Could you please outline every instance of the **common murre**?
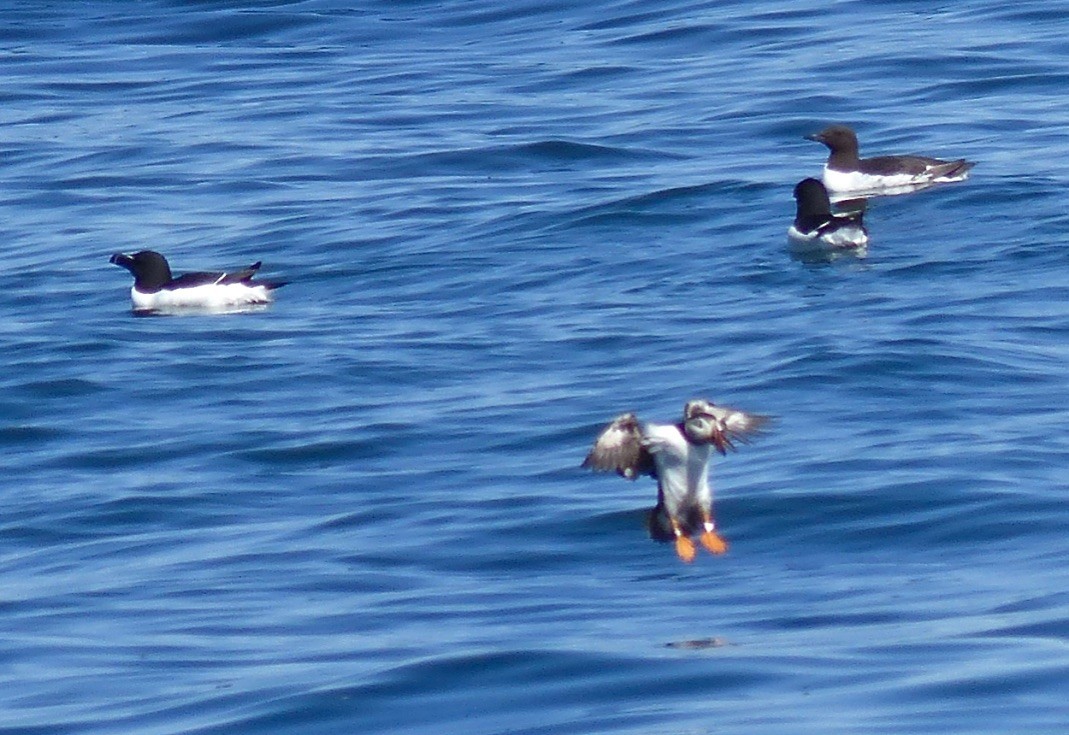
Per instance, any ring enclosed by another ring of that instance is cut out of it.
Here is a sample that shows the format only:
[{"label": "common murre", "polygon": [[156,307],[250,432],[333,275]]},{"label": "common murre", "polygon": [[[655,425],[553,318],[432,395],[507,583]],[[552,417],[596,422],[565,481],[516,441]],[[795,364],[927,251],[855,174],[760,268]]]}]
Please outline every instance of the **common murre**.
[{"label": "common murre", "polygon": [[926,188],[934,184],[960,181],[966,179],[969,171],[975,164],[964,159],[944,160],[916,155],[888,155],[861,159],[859,155],[859,145],[855,131],[844,125],[833,125],[805,138],[825,144],[831,151],[823,171],[822,181],[834,200],[853,196],[902,194]]}]

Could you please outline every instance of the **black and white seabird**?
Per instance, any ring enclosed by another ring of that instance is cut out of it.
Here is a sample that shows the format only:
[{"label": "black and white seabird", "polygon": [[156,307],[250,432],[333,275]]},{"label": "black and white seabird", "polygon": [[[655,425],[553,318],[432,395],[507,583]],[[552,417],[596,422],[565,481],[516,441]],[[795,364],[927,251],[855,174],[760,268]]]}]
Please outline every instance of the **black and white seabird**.
[{"label": "black and white seabird", "polygon": [[648,475],[658,480],[658,501],[650,516],[650,535],[659,540],[675,540],[676,553],[685,562],[691,562],[697,554],[691,536],[698,535],[703,546],[715,555],[727,551],[727,542],[717,534],[712,512],[712,493],[707,479],[712,448],[723,454],[735,449],[735,441],[745,442],[768,423],[770,417],[750,414],[697,398],[685,404],[682,422],[672,424],[641,423],[632,412],[616,417],[600,434],[581,466],[597,471],[614,471],[631,481],[642,475]]},{"label": "black and white seabird", "polygon": [[829,195],[824,185],[818,179],[806,178],[795,186],[793,194],[797,202],[796,218],[788,230],[788,238],[795,250],[829,250],[862,249],[868,244],[868,234],[863,224],[861,211],[837,214],[832,213]]},{"label": "black and white seabird", "polygon": [[270,303],[273,299],[272,291],[286,284],[282,282],[252,281],[261,265],[259,261],[245,268],[231,272],[194,272],[173,277],[167,259],[158,252],[146,250],[131,254],[117,253],[111,256],[110,263],[124,267],[132,273],[135,279],[131,294],[134,310],[141,311],[180,309],[198,309],[213,310]]},{"label": "black and white seabird", "polygon": [[969,171],[975,164],[964,159],[944,160],[915,155],[891,155],[860,159],[857,135],[851,128],[843,125],[833,125],[806,138],[822,143],[830,149],[830,155],[823,171],[823,183],[834,199],[846,196],[901,194],[919,190],[938,183],[956,182],[966,179]]}]

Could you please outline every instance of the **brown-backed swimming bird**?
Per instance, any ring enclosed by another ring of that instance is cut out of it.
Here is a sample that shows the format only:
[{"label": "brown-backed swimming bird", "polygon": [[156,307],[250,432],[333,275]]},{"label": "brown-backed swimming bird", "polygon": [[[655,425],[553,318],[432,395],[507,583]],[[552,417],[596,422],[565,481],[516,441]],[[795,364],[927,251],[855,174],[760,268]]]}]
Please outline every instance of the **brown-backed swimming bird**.
[{"label": "brown-backed swimming bird", "polygon": [[830,149],[830,154],[823,171],[823,183],[834,199],[838,199],[855,196],[897,194],[920,190],[934,184],[960,181],[966,179],[969,171],[975,164],[964,159],[944,160],[916,155],[888,155],[863,159],[859,157],[859,144],[855,131],[844,125],[833,125],[806,138],[822,143]]}]

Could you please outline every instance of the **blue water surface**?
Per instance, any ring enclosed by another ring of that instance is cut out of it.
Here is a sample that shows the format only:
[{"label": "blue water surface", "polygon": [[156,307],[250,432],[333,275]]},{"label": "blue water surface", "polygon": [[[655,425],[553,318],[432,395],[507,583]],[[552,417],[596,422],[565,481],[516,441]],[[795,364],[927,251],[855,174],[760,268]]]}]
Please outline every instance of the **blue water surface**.
[{"label": "blue water surface", "polygon": [[[9,3],[0,32],[0,316],[0,443],[5,461],[0,532],[0,726],[2,734],[547,733],[1054,733],[1069,727],[1069,514],[1065,502],[1069,439],[1069,212],[1069,16],[1050,0],[975,3],[758,1],[282,2],[152,2]],[[685,565],[643,529],[656,484],[587,473],[578,467],[600,427],[622,411],[669,422],[697,395],[777,418],[771,432],[715,465],[716,514],[731,551]],[[865,153],[918,152],[977,161],[969,182],[868,202],[869,252],[833,260],[792,258],[786,242],[795,182],[820,171],[827,151],[802,137],[836,121],[856,127]],[[113,251],[161,250],[179,272],[264,262],[264,276],[291,281],[267,311],[138,318],[129,309],[130,274],[107,263]]]}]

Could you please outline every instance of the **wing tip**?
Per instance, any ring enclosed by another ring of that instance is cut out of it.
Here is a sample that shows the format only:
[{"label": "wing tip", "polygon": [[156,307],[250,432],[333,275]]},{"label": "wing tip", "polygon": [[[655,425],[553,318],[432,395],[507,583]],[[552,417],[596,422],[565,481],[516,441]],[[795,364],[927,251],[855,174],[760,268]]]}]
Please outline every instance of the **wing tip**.
[{"label": "wing tip", "polygon": [[603,427],[598,433],[593,446],[580,465],[581,468],[599,472],[613,472],[626,479],[635,480],[646,471],[641,444],[641,429],[637,416],[631,411],[619,415]]}]

